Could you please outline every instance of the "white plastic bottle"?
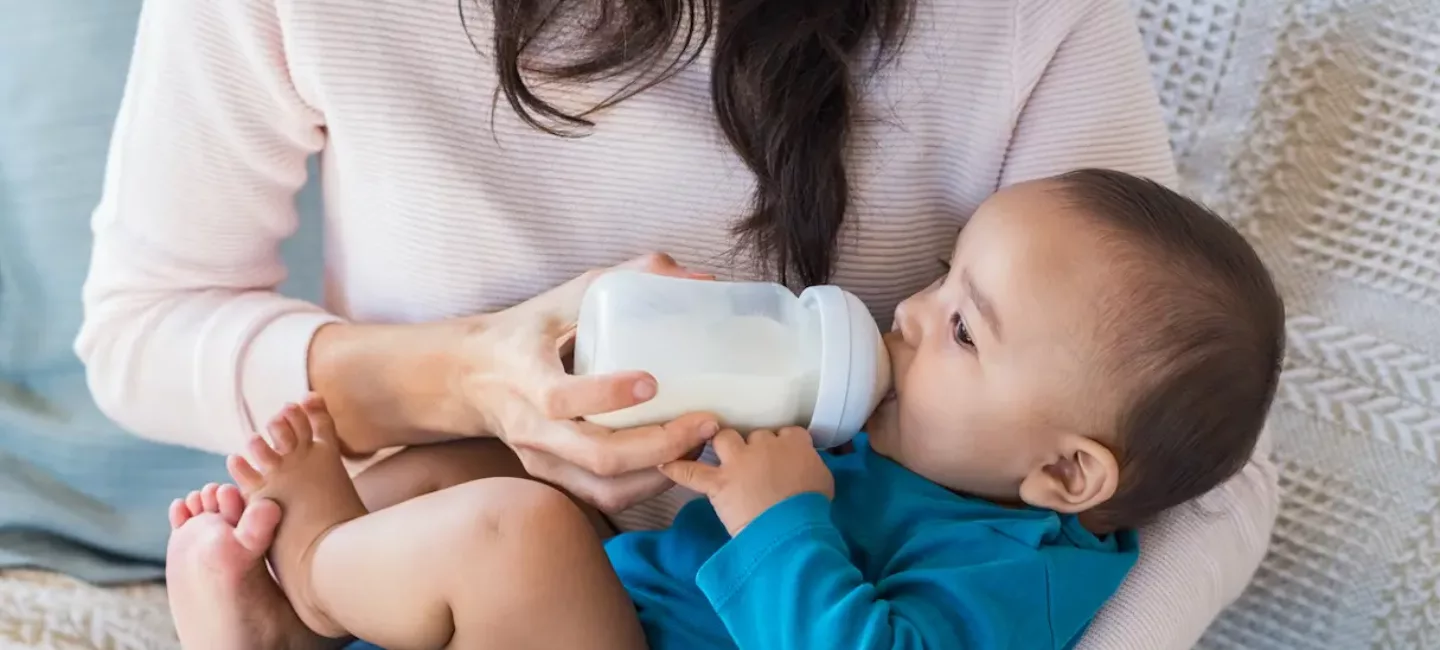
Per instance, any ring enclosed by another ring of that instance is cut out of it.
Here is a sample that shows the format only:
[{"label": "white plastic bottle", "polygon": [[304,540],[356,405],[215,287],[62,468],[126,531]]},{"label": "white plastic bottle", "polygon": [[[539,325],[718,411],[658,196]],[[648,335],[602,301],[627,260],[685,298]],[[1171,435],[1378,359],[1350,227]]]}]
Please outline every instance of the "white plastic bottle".
[{"label": "white plastic bottle", "polygon": [[817,447],[826,448],[842,444],[857,434],[890,386],[889,360],[875,322],[859,299],[835,286],[815,286],[798,296],[779,284],[692,280],[619,270],[599,277],[585,294],[579,318],[574,363],[576,375],[601,374],[630,370],[648,371],[658,382],[657,396],[641,405],[586,418],[605,427],[622,428],[666,422],[689,412],[715,412],[725,426],[744,431],[795,426],[808,427]]}]

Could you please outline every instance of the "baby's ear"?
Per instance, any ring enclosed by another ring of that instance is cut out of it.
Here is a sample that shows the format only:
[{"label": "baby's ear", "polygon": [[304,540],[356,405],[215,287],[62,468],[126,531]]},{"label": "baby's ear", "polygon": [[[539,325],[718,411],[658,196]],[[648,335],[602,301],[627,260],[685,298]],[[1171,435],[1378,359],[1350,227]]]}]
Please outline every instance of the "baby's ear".
[{"label": "baby's ear", "polygon": [[1112,498],[1118,486],[1119,476],[1118,463],[1113,453],[1101,443],[1077,434],[1064,434],[1058,449],[1059,453],[1053,461],[1035,468],[1021,481],[1020,496],[1026,504],[1066,514],[1078,514],[1095,508]]}]

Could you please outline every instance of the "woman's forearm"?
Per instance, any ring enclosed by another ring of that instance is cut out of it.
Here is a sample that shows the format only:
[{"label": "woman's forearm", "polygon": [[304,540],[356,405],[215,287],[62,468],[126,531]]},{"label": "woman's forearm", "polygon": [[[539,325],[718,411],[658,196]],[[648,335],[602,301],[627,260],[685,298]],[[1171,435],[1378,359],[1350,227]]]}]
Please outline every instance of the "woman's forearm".
[{"label": "woman's forearm", "polygon": [[373,325],[338,323],[320,328],[311,343],[308,360],[311,388],[323,397],[337,424],[338,433],[348,454],[364,455],[389,447],[439,442],[484,433],[464,402],[456,363],[459,347],[468,327],[463,320],[410,325]]},{"label": "woman's forearm", "polygon": [[139,274],[124,263],[153,266],[154,259],[136,255],[116,255],[127,239],[110,228],[97,234],[92,273],[84,292],[85,318],[76,343],[76,353],[85,364],[90,391],[100,409],[128,431],[151,440],[223,453],[240,453],[249,437],[286,401],[299,399],[306,392],[304,350],[315,329],[336,319],[312,304],[263,291],[189,290],[168,286],[153,279],[180,276],[180,271]]},{"label": "woman's forearm", "polygon": [[1278,471],[1268,455],[1268,443],[1263,441],[1250,462],[1240,473],[1210,493],[1173,509],[1141,532],[1141,558],[1120,589],[1088,629],[1079,647],[1083,650],[1179,650],[1192,647],[1221,611],[1237,599],[1250,581],[1265,554],[1279,507]]}]

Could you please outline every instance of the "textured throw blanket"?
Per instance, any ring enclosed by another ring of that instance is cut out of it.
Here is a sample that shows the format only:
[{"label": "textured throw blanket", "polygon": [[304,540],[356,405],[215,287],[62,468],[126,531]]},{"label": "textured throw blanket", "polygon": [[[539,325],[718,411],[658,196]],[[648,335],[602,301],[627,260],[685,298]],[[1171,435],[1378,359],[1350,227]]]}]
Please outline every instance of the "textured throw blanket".
[{"label": "textured throw blanket", "polygon": [[1146,0],[1138,5],[1187,188],[1235,219],[1263,252],[1284,291],[1288,308],[1289,356],[1272,420],[1283,499],[1271,551],[1247,593],[1211,628],[1201,647],[1259,649],[1440,648],[1440,405],[1440,3],[1435,0],[1347,2],[1334,0]]},{"label": "textured throw blanket", "polygon": [[[1393,1],[1285,0],[1135,0],[1187,188],[1241,225],[1272,265],[1288,299],[1290,352],[1273,422],[1284,500],[1271,552],[1248,592],[1216,622],[1200,648],[1276,649],[1440,648],[1440,386],[1440,0]],[[101,590],[47,574],[13,572],[0,577],[0,648],[173,648],[160,587]]]}]

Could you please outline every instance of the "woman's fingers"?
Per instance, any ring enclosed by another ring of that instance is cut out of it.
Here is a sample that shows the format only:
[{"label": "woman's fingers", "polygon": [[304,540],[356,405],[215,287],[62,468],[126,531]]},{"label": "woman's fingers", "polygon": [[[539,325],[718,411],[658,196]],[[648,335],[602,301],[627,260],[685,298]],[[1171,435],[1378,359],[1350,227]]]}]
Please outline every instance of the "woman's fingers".
[{"label": "woman's fingers", "polygon": [[534,404],[546,418],[554,420],[570,420],[590,415],[606,413],[639,404],[653,398],[657,390],[655,379],[645,372],[628,372],[604,375],[584,376],[573,376],[557,372],[552,377],[537,382],[539,386],[533,398]]},{"label": "woman's fingers", "polygon": [[609,269],[589,271],[522,304],[520,308],[538,308],[545,316],[550,327],[562,329],[575,321],[578,316],[579,307],[585,292],[598,277],[611,270],[624,269],[675,277],[702,279],[714,279],[713,275],[693,272],[681,265],[670,255],[663,253],[654,253],[634,258]]},{"label": "woman's fingers", "polygon": [[575,326],[585,293],[597,278],[612,270],[627,269],[667,276],[705,280],[715,280],[715,275],[692,272],[679,264],[669,255],[658,253],[635,258],[610,269],[592,270],[501,313],[512,322],[528,323],[531,332],[544,339],[545,343],[559,356],[567,354],[573,342]]},{"label": "woman's fingers", "polygon": [[680,458],[710,438],[719,428],[710,414],[692,414],[665,425],[613,431],[585,422],[551,421],[537,424],[529,434],[508,440],[513,446],[528,447],[554,455],[599,477],[613,477],[644,469],[651,469],[663,463]]},{"label": "woman's fingers", "polygon": [[618,513],[637,504],[656,497],[675,485],[657,469],[650,468],[607,479],[583,475],[578,479],[586,488],[588,495],[582,498],[607,514]]},{"label": "woman's fingers", "polygon": [[526,469],[534,476],[561,487],[581,500],[608,514],[620,512],[638,503],[657,496],[673,486],[672,482],[656,469],[650,468],[612,477],[601,477],[551,454],[536,450],[526,450],[518,453]]},{"label": "woman's fingers", "polygon": [[665,253],[651,253],[634,258],[614,267],[620,269],[633,270],[664,275],[672,275],[688,273],[673,257]]},{"label": "woman's fingers", "polygon": [[680,264],[666,253],[656,253],[640,257],[621,265],[621,267],[661,275],[672,277],[705,280],[715,280],[714,274],[694,272]]},{"label": "woman's fingers", "polygon": [[[719,429],[714,416],[707,414],[690,415],[665,425],[614,431],[578,420],[583,417],[620,410],[651,400],[659,389],[653,376],[640,371],[591,376],[568,375],[562,359],[573,342],[574,328],[584,294],[603,271],[592,271],[508,310],[489,317],[475,353],[482,362],[468,375],[471,401],[485,426],[517,452],[533,475],[560,486],[609,511],[662,492],[671,484],[655,467],[686,456],[706,443]],[[714,276],[690,272],[668,255],[654,254],[636,258],[616,267],[670,276],[710,279]]]}]

